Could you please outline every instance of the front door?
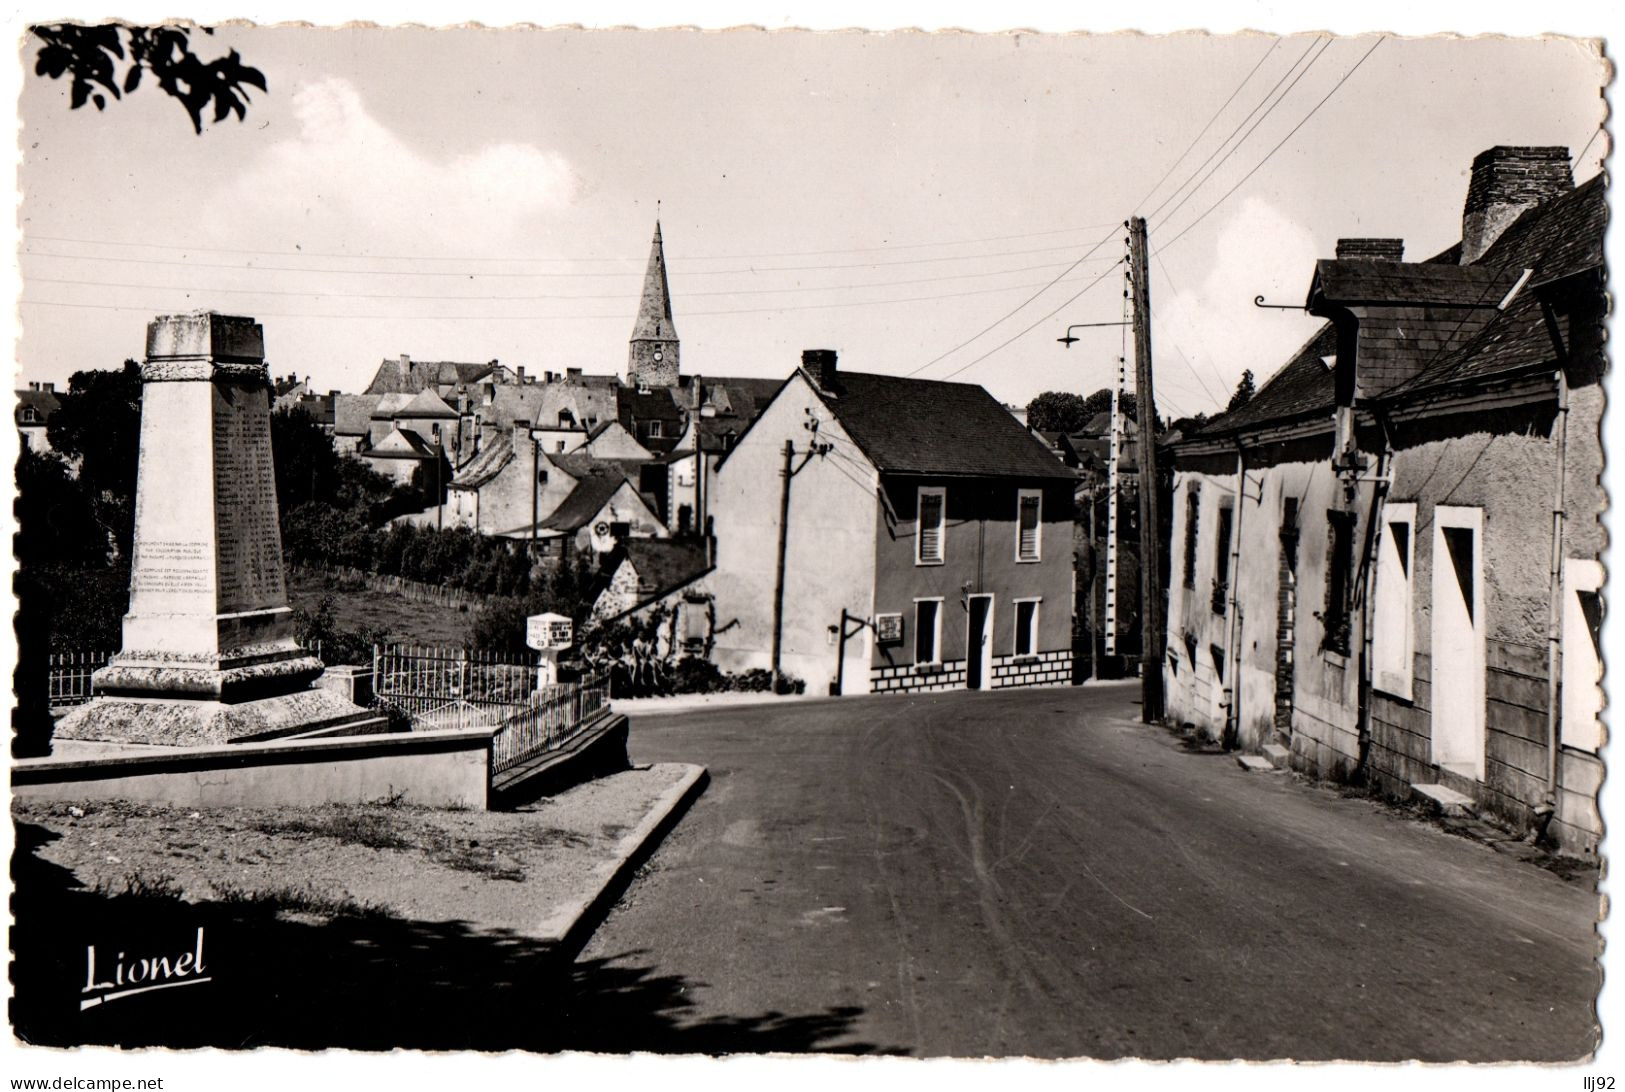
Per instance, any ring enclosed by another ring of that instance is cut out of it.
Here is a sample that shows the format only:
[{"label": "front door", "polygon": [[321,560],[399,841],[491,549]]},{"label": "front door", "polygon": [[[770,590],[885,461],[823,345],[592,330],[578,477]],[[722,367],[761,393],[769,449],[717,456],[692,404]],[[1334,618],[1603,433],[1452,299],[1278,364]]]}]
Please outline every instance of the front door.
[{"label": "front door", "polygon": [[1482,509],[1436,506],[1431,588],[1432,608],[1431,661],[1432,752],[1434,764],[1473,780],[1482,780],[1485,770],[1486,700],[1485,690],[1486,636],[1482,579]]},{"label": "front door", "polygon": [[966,686],[971,689],[983,689],[987,656],[992,643],[992,609],[993,595],[973,595],[968,598],[967,645],[967,663]]}]

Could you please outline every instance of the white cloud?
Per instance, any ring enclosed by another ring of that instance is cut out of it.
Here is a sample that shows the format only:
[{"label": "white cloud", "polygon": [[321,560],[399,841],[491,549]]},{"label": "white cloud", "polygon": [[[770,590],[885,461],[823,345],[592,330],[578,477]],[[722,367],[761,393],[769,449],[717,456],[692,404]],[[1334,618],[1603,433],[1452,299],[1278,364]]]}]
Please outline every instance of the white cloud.
[{"label": "white cloud", "polygon": [[291,98],[299,135],[266,148],[223,193],[210,220],[218,233],[240,241],[246,225],[273,248],[298,244],[309,250],[386,250],[396,253],[432,253],[435,248],[455,246],[454,253],[482,252],[512,240],[529,219],[566,207],[577,189],[572,166],[556,153],[517,143],[490,144],[446,161],[435,161],[405,143],[369,113],[358,91],[344,79],[330,78],[300,86]]},{"label": "white cloud", "polygon": [[[1171,249],[1162,264],[1152,262],[1154,329],[1159,394],[1165,389],[1186,408],[1212,410],[1212,398],[1180,360],[1181,351],[1211,390],[1228,400],[1244,370],[1251,368],[1260,387],[1321,324],[1300,312],[1257,309],[1251,301],[1261,293],[1269,303],[1301,304],[1307,292],[1318,247],[1306,229],[1261,198],[1249,196],[1220,225],[1210,253],[1203,255],[1184,245]],[[1205,277],[1179,277],[1183,269],[1199,270],[1204,262],[1209,266]],[[1165,265],[1178,280],[1171,287]]]}]

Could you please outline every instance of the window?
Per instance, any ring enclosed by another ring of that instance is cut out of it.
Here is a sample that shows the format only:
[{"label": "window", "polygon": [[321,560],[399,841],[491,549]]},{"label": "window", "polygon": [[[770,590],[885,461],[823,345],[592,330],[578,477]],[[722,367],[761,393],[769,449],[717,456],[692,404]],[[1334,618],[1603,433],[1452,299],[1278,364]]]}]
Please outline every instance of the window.
[{"label": "window", "polygon": [[917,564],[941,564],[944,560],[945,497],[943,488],[920,488],[918,497]]},{"label": "window", "polygon": [[556,443],[556,452],[561,453],[565,452],[566,446],[566,441],[562,440],[558,440]]},{"label": "window", "polygon": [[1040,560],[1041,535],[1041,492],[1023,489],[1018,492],[1018,525],[1016,547],[1016,561],[1021,562],[1036,562]]},{"label": "window", "polygon": [[934,664],[940,662],[940,617],[942,600],[938,599],[916,600],[915,655],[915,665]]},{"label": "window", "polygon": [[1219,509],[1215,546],[1216,550],[1212,599],[1211,606],[1214,613],[1225,614],[1229,590],[1231,554],[1232,550],[1231,542],[1234,512],[1233,506],[1225,505]]},{"label": "window", "polygon": [[1198,483],[1192,482],[1187,488],[1184,537],[1183,587],[1191,589],[1195,589],[1195,575],[1199,520],[1200,488]]},{"label": "window", "polygon": [[661,438],[663,434],[662,427],[662,422],[658,420],[649,421],[648,434],[650,438]]},{"label": "window", "polygon": [[22,410],[21,418],[24,423],[36,423],[40,417],[34,407],[29,406],[25,406]]},{"label": "window", "polygon": [[1328,561],[1325,609],[1321,617],[1325,632],[1321,648],[1345,656],[1349,655],[1351,638],[1352,574],[1356,513],[1337,510],[1328,510]]},{"label": "window", "polygon": [[1015,613],[1014,654],[1018,656],[1032,656],[1037,654],[1038,637],[1037,630],[1040,599],[1019,599],[1014,601]]},{"label": "window", "polygon": [[1379,553],[1373,615],[1371,620],[1374,684],[1377,689],[1407,700],[1412,698],[1413,631],[1412,626],[1415,505],[1390,503],[1384,507],[1384,522]]},{"label": "window", "polygon": [[544,469],[537,472],[537,480],[538,484],[543,485],[547,484],[548,480],[548,471]]}]

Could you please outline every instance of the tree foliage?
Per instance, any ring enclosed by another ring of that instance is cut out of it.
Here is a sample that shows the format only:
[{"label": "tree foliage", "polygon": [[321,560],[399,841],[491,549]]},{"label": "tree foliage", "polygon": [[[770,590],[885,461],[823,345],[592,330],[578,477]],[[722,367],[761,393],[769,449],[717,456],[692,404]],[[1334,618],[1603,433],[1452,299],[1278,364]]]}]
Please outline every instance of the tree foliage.
[{"label": "tree foliage", "polygon": [[1226,407],[1226,412],[1234,411],[1249,403],[1256,394],[1254,373],[1248,368],[1243,374]]},{"label": "tree foliage", "polygon": [[[191,49],[191,28],[176,26],[139,27],[110,24],[93,25],[61,24],[33,27],[31,32],[44,42],[36,55],[35,74],[53,79],[70,78],[70,107],[77,110],[88,102],[103,111],[109,98],[118,99],[137,90],[149,74],[156,87],[182,104],[199,135],[203,131],[205,111],[216,124],[235,114],[239,121],[245,119],[250,89],[268,90],[263,72],[245,64],[235,50],[211,61],[204,61]],[[213,34],[212,28],[201,28],[204,34]]]},{"label": "tree foliage", "polygon": [[1027,423],[1031,428],[1043,431],[1056,431],[1071,434],[1081,431],[1093,413],[1088,407],[1087,400],[1073,392],[1047,391],[1034,397],[1027,405]]}]

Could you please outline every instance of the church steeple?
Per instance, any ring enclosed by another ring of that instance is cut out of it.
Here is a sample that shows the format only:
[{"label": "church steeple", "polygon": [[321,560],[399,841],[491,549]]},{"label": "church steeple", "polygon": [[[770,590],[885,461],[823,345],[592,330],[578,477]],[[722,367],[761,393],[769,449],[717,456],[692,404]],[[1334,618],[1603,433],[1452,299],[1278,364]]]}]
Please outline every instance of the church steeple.
[{"label": "church steeple", "polygon": [[642,387],[670,387],[677,385],[679,366],[679,343],[673,321],[660,224],[657,219],[638,313],[629,343],[628,383]]}]

